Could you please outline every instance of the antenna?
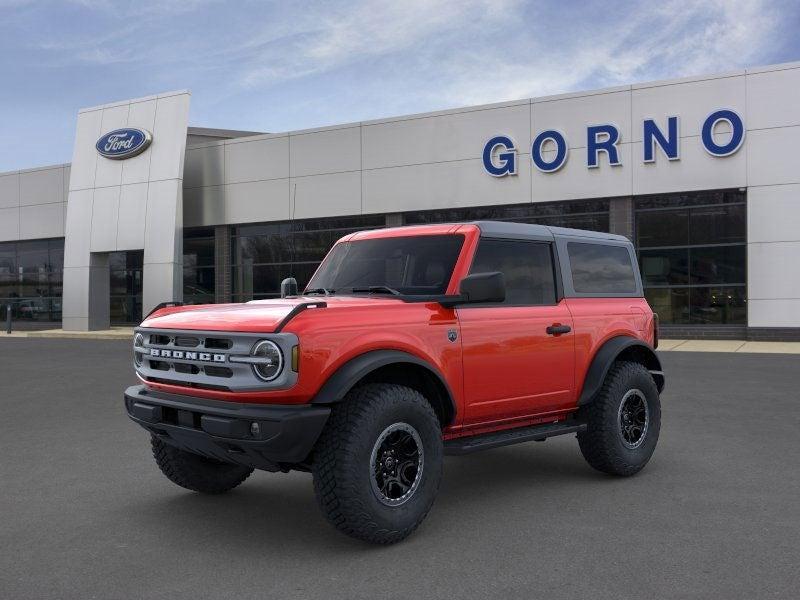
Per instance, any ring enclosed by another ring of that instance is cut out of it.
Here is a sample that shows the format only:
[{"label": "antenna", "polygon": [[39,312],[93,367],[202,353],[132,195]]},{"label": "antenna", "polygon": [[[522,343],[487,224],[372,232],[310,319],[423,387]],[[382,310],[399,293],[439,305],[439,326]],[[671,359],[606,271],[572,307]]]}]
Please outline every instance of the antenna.
[{"label": "antenna", "polygon": [[290,208],[290,229],[291,251],[291,260],[290,275],[293,275],[293,270],[296,257],[296,246],[294,225],[296,204],[296,199],[297,183],[294,183]]}]

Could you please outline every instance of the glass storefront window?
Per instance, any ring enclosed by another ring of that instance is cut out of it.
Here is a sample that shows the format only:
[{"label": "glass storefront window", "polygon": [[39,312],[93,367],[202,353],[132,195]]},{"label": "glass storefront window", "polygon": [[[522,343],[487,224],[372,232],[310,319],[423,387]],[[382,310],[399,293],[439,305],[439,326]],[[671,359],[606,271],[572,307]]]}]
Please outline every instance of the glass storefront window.
[{"label": "glass storefront window", "polygon": [[700,325],[746,324],[746,295],[744,286],[728,286],[726,287],[701,287],[691,288],[690,297],[690,305],[691,309],[690,324]]},{"label": "glass storefront window", "polygon": [[302,220],[291,222],[234,226],[232,234],[232,283],[233,299],[237,302],[274,297],[279,297],[280,283],[285,277],[295,277],[301,290],[305,287],[322,260],[336,241],[347,234],[360,230],[381,228],[385,226],[385,215],[373,215]]},{"label": "glass storefront window", "polygon": [[686,287],[670,288],[663,287],[655,288],[649,288],[645,287],[645,296],[653,311],[658,314],[661,322],[667,324],[688,324],[690,320],[690,288]]},{"label": "glass storefront window", "polygon": [[746,204],[722,205],[691,209],[690,213],[689,236],[689,243],[693,245],[708,244],[721,244],[742,243],[746,242]]},{"label": "glass storefront window", "polygon": [[641,249],[647,247],[684,246],[689,244],[689,210],[656,210],[637,213],[636,227],[638,245]]},{"label": "glass storefront window", "polygon": [[27,321],[58,322],[61,318],[61,299],[64,239],[42,240],[0,243],[0,306],[12,306],[12,318]]},{"label": "glass storefront window", "polygon": [[143,251],[125,251],[109,253],[110,287],[110,319],[112,324],[138,324],[142,319],[143,260]]},{"label": "glass storefront window", "polygon": [[643,282],[644,286],[689,285],[689,251],[687,247],[683,249],[640,250],[639,259]]},{"label": "glass storefront window", "polygon": [[610,200],[606,199],[543,203],[482,207],[457,208],[427,211],[418,211],[404,214],[404,224],[419,224],[475,221],[484,220],[507,221],[541,224],[551,226],[575,228],[606,232],[610,231],[609,210]]},{"label": "glass storefront window", "polygon": [[700,285],[717,284],[733,284],[746,285],[746,245],[741,245],[729,246],[694,247],[690,249],[690,265],[691,283]]},{"label": "glass storefront window", "polygon": [[183,250],[183,284],[184,304],[209,304],[215,302],[215,265],[216,257],[215,253],[216,243],[213,228],[193,228],[184,231]]},{"label": "glass storefront window", "polygon": [[738,190],[727,190],[642,197],[636,199],[636,236],[641,271],[647,299],[664,324],[688,324],[705,325],[746,324],[746,193]]}]

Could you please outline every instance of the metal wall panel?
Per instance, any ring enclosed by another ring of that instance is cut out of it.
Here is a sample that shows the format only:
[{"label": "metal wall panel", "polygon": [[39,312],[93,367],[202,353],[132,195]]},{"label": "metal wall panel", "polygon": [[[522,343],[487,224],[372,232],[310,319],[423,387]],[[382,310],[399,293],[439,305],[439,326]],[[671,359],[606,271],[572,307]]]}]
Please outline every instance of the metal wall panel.
[{"label": "metal wall panel", "polygon": [[119,217],[120,185],[110,187],[100,187],[94,190],[90,231],[90,251],[94,253],[99,252],[113,252],[117,250],[117,228]]},{"label": "metal wall panel", "polygon": [[290,135],[290,173],[291,177],[361,170],[361,127],[358,125],[339,129],[329,129],[311,132],[302,132]]},{"label": "metal wall panel", "polygon": [[290,205],[291,201],[289,179],[281,179],[234,184],[225,187],[225,219],[227,224],[288,220],[291,216]]},{"label": "metal wall panel", "polygon": [[[144,249],[143,311],[148,312],[158,301],[182,299],[182,243],[183,213],[182,196],[184,159],[188,122],[189,93],[176,92],[82,110],[79,114],[73,163],[71,171],[66,223],[64,292],[64,327],[105,328],[109,326],[107,253],[118,250]],[[98,155],[94,144],[103,132],[129,126],[149,129],[153,136],[153,144],[140,155],[126,160],[112,160]],[[87,293],[79,292],[72,276],[90,288]]]},{"label": "metal wall panel", "polygon": [[751,131],[748,133],[747,148],[747,179],[748,185],[755,186],[800,183],[800,155],[798,151],[800,147],[800,126],[792,126]]},{"label": "metal wall panel", "polygon": [[570,148],[585,148],[587,144],[587,125],[613,124],[618,128],[620,135],[620,142],[625,143],[632,141],[631,124],[631,89],[627,87],[623,89],[591,94],[573,94],[556,97],[556,99],[542,98],[533,100],[533,120],[530,141],[542,130],[553,129],[561,131],[565,136]]},{"label": "metal wall panel", "polygon": [[65,232],[64,213],[61,203],[27,206],[20,206],[19,211],[19,239],[24,240],[59,237],[63,237]]},{"label": "metal wall panel", "polygon": [[187,149],[186,153],[183,183],[183,187],[187,189],[208,186],[218,186],[224,184],[224,158],[225,148],[221,145],[207,146]]},{"label": "metal wall panel", "polygon": [[63,194],[64,166],[31,171],[21,172],[19,176],[19,202],[21,206],[27,206],[41,204],[61,203],[65,201]]},{"label": "metal wall panel", "polygon": [[699,136],[703,122],[712,111],[721,108],[732,109],[744,117],[746,108],[745,80],[744,71],[726,76],[703,78],[694,78],[672,82],[641,84],[632,86],[632,105],[633,141],[642,141],[643,137],[642,121],[647,118],[653,118],[664,128],[667,116],[679,116],[680,122],[679,133],[682,138]]},{"label": "metal wall panel", "polygon": [[116,247],[118,251],[144,249],[145,241],[145,219],[147,211],[148,183],[133,184],[123,185],[120,190],[118,221],[116,231]]},{"label": "metal wall panel", "polygon": [[294,218],[307,218],[361,214],[361,203],[362,179],[360,171],[292,178],[290,182],[290,192],[292,199]]},{"label": "metal wall panel", "polygon": [[[158,101],[155,97],[139,101],[130,102],[127,122],[126,126],[139,128],[154,132],[156,110]],[[149,182],[152,156],[148,151],[136,156],[122,161],[122,185]]]},{"label": "metal wall panel", "polygon": [[289,136],[276,137],[261,138],[253,141],[244,141],[250,138],[232,140],[224,145],[224,183],[236,183],[285,178],[289,177]]},{"label": "metal wall panel", "polygon": [[184,221],[185,227],[214,226],[225,223],[225,194],[226,186],[214,186],[212,187],[188,188],[183,189]]},{"label": "metal wall panel", "polygon": [[800,125],[800,69],[795,68],[752,73],[747,75],[747,110],[748,116],[747,127],[753,129],[762,129]]},{"label": "metal wall panel", "polygon": [[20,201],[20,177],[19,173],[12,173],[0,175],[0,209],[7,208],[18,208]]},{"label": "metal wall panel", "polygon": [[522,154],[529,154],[527,143],[530,127],[530,103],[526,101],[512,105],[441,115],[367,124],[363,125],[363,169],[370,169],[480,158],[482,154],[483,144],[490,138],[501,132],[511,137],[518,145],[518,151]]},{"label": "metal wall panel", "polygon": [[0,241],[15,241],[19,239],[19,207],[14,207],[12,208],[0,208]]}]

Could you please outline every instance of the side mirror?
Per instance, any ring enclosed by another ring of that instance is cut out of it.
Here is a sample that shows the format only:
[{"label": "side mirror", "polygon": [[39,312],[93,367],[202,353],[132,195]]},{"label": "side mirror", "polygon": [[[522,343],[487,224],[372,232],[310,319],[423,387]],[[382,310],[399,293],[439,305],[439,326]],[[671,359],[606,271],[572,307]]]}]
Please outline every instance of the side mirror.
[{"label": "side mirror", "polygon": [[281,283],[281,298],[284,298],[298,295],[298,285],[296,279],[289,277],[291,278],[285,278]]},{"label": "side mirror", "polygon": [[462,279],[460,285],[460,296],[444,297],[440,302],[443,306],[450,307],[462,304],[499,303],[505,301],[506,291],[504,277],[501,272],[472,273]]}]

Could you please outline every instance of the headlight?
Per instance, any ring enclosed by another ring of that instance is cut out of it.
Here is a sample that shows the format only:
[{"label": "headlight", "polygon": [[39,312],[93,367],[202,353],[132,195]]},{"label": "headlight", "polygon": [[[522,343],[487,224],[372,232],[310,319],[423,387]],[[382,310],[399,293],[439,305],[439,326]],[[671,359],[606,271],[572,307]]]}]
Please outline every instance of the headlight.
[{"label": "headlight", "polygon": [[144,336],[140,333],[136,333],[134,337],[134,361],[137,367],[141,367],[143,358],[144,347]]},{"label": "headlight", "polygon": [[267,340],[262,340],[255,345],[251,353],[254,358],[258,358],[259,362],[252,365],[255,375],[265,381],[271,381],[280,375],[283,367],[283,357],[279,348],[274,342]]}]

